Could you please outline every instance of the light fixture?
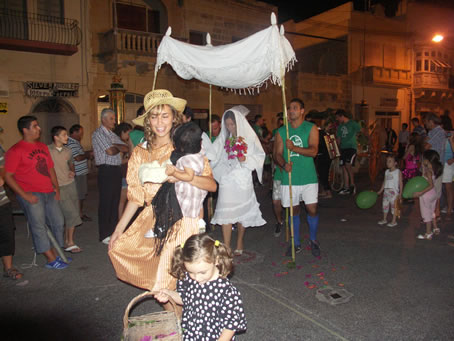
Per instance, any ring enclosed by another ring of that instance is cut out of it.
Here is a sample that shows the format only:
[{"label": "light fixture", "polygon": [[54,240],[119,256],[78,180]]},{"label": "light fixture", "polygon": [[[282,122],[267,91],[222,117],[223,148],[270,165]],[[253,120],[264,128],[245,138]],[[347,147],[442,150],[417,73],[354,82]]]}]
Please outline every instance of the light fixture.
[{"label": "light fixture", "polygon": [[108,95],[103,94],[105,95],[101,95],[97,97],[100,99],[102,99],[106,97]]},{"label": "light fixture", "polygon": [[436,34],[432,39],[432,41],[437,43],[442,41],[445,38],[442,35],[438,34]]}]

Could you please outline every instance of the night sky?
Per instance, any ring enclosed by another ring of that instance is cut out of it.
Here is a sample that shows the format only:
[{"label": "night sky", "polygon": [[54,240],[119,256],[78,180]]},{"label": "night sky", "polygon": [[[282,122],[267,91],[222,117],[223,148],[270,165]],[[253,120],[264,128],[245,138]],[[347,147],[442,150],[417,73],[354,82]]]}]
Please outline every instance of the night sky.
[{"label": "night sky", "polygon": [[[318,14],[348,2],[344,0],[323,0],[315,1],[293,0],[256,0],[259,1],[277,5],[279,9],[279,24],[293,18],[297,22]],[[385,14],[390,17],[392,17],[397,9],[400,0],[353,0],[355,10],[363,11],[366,6],[381,3],[385,8]],[[416,0],[419,2],[426,2],[445,7],[454,7],[454,0]]]}]

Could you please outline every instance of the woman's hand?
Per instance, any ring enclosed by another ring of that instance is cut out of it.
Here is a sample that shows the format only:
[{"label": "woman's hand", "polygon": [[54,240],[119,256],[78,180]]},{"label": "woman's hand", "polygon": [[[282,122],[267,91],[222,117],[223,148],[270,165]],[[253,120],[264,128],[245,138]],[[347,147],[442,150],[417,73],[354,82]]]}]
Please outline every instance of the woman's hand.
[{"label": "woman's hand", "polygon": [[246,160],[246,156],[242,155],[244,156],[238,157],[238,159],[240,162],[244,162]]},{"label": "woman's hand", "polygon": [[166,172],[165,170],[166,175],[170,176],[174,174],[176,170],[176,167],[173,165],[167,165],[166,168]]},{"label": "woman's hand", "polygon": [[108,248],[109,252],[113,247],[115,243],[121,235],[122,233],[116,230],[115,230],[113,234],[112,233],[109,243]]},{"label": "woman's hand", "polygon": [[421,192],[417,192],[413,193],[413,198],[417,198],[421,196]]}]

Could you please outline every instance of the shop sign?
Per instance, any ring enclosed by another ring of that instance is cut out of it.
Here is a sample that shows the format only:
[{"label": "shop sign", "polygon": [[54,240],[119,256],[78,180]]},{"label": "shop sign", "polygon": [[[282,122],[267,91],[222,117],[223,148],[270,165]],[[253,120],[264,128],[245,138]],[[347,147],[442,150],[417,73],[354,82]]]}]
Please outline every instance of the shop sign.
[{"label": "shop sign", "polygon": [[30,97],[78,97],[79,83],[68,83],[46,82],[35,82],[29,81],[24,83],[26,95]]},{"label": "shop sign", "polygon": [[398,105],[398,99],[396,98],[387,98],[381,97],[380,100],[380,106],[385,107],[397,107]]}]

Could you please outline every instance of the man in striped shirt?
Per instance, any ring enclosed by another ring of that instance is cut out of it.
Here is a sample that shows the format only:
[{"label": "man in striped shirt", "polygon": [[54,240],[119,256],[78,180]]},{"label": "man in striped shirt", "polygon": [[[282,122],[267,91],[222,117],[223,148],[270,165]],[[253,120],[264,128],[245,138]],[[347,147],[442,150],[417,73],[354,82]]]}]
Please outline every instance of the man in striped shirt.
[{"label": "man in striped shirt", "polygon": [[125,153],[129,152],[129,147],[112,131],[115,126],[115,114],[113,110],[109,108],[104,108],[101,113],[101,126],[92,134],[92,144],[94,151],[95,162],[98,167],[98,182],[99,198],[98,213],[99,235],[99,240],[108,245],[110,237],[114,230],[118,221],[118,209],[120,198],[122,182],[121,163],[121,153]]},{"label": "man in striped shirt", "polygon": [[92,219],[83,213],[83,202],[87,195],[88,191],[87,186],[88,164],[88,160],[93,158],[92,153],[90,152],[85,152],[80,143],[83,137],[84,131],[82,125],[76,124],[70,128],[69,132],[70,136],[68,139],[67,147],[71,149],[74,161],[75,171],[75,178],[79,201],[79,205],[80,215],[82,221],[92,221]]}]

